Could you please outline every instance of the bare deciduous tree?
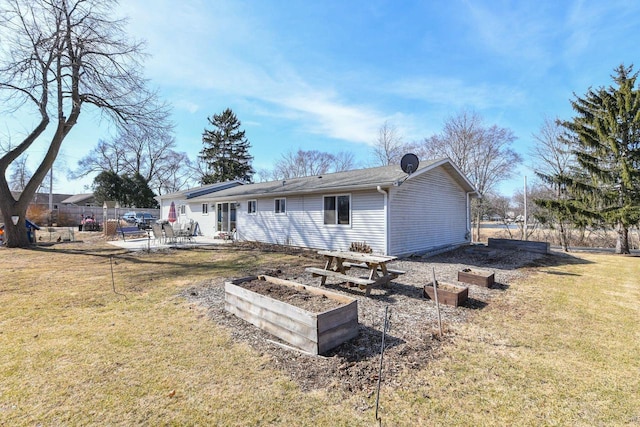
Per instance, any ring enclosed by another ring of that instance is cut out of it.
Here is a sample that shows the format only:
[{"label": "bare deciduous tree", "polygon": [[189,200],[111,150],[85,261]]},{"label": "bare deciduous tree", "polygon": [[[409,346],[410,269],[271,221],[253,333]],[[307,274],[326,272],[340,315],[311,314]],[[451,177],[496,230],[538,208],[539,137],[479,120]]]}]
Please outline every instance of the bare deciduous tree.
[{"label": "bare deciduous tree", "polygon": [[26,164],[28,156],[22,156],[13,163],[12,167],[12,171],[9,180],[9,184],[10,190],[19,192],[23,191],[26,185],[31,178],[32,174],[28,168]]},{"label": "bare deciduous tree", "polygon": [[519,189],[514,192],[513,199],[515,209],[518,214],[515,219],[521,219],[515,222],[518,228],[519,236],[518,238],[522,240],[527,240],[542,226],[541,217],[541,207],[532,202],[532,201],[549,195],[549,189],[539,183],[535,182],[529,185],[527,189],[526,199],[527,221],[527,229],[524,228],[525,198],[524,189]]},{"label": "bare deciduous tree", "polygon": [[276,163],[274,168],[269,177],[274,180],[317,175],[333,172],[338,172],[353,169],[353,154],[342,152],[336,155],[315,150],[303,151],[305,150],[299,150],[295,152],[290,151],[282,155],[280,159]]},{"label": "bare deciduous tree", "polygon": [[345,152],[343,151],[333,155],[334,159],[332,170],[334,172],[346,171],[354,169],[356,167],[353,153],[349,152]]},{"label": "bare deciduous tree", "polygon": [[93,173],[100,173],[104,171],[112,171],[119,175],[128,174],[132,176],[139,174],[146,179],[150,186],[158,195],[166,191],[178,191],[190,180],[191,162],[185,153],[178,153],[174,151],[175,141],[171,135],[172,126],[162,121],[155,123],[154,128],[143,128],[139,126],[128,126],[123,129],[112,139],[108,141],[102,140],[84,157],[78,163],[78,168],[71,176],[75,178],[83,177]]},{"label": "bare deciduous tree", "polygon": [[126,149],[118,143],[116,139],[108,140],[100,139],[97,144],[86,156],[79,160],[77,170],[71,172],[69,177],[73,179],[81,178],[89,175],[93,173],[99,173],[105,171],[112,171],[119,175],[124,173],[124,169],[125,159],[127,155]]},{"label": "bare deciduous tree", "polygon": [[272,180],[276,180],[273,177],[273,171],[269,169],[265,168],[261,168],[257,170],[256,169],[256,174],[254,176],[254,182],[267,182]]},{"label": "bare deciduous tree", "polygon": [[378,136],[373,148],[374,166],[385,166],[393,164],[399,164],[402,157],[407,152],[401,136],[395,126],[387,121],[385,121],[378,131]]},{"label": "bare deciduous tree", "polygon": [[185,152],[177,152],[172,150],[168,150],[163,158],[163,161],[158,163],[156,169],[156,178],[152,181],[158,184],[156,188],[157,194],[166,194],[178,191],[187,187],[195,185],[198,180],[194,178],[201,175],[193,175],[193,163]]},{"label": "bare deciduous tree", "polygon": [[[8,246],[19,247],[29,246],[28,236],[24,233],[26,211],[30,201],[52,166],[65,139],[78,121],[81,113],[88,106],[94,106],[117,124],[136,123],[141,126],[155,123],[154,118],[166,115],[166,108],[158,103],[155,94],[149,90],[141,73],[142,45],[131,40],[124,31],[125,21],[113,19],[116,1],[102,0],[5,0],[0,15],[0,29],[3,34],[0,56],[0,93],[6,102],[4,106],[10,111],[23,111],[27,114],[37,114],[38,120],[31,130],[17,145],[0,157],[0,207],[3,216]],[[50,124],[55,128],[51,134],[46,153],[17,200],[11,194],[6,178],[8,167],[30,149],[40,138],[49,137],[45,133]],[[15,226],[11,220],[12,215],[20,218]]]},{"label": "bare deciduous tree", "polygon": [[424,140],[422,149],[428,158],[448,157],[455,163],[474,185],[480,195],[480,199],[475,199],[473,205],[473,215],[476,219],[476,239],[480,240],[480,221],[483,215],[484,206],[482,197],[492,191],[499,182],[510,178],[514,170],[522,160],[520,155],[509,147],[516,139],[511,129],[501,128],[495,125],[488,127],[484,125],[481,117],[475,112],[463,111],[457,115],[450,118],[446,121],[442,134],[433,136]]},{"label": "bare deciduous tree", "polygon": [[[570,148],[562,138],[563,130],[557,120],[552,120],[546,117],[538,133],[533,135],[536,143],[531,149],[530,156],[534,162],[533,168],[536,174],[547,187],[548,191],[544,196],[535,199],[537,205],[544,206],[549,199],[559,203],[567,197],[563,182],[565,178],[571,174],[576,165],[576,159]],[[564,251],[568,251],[569,240],[568,226],[570,222],[570,216],[562,214],[561,210],[546,209],[539,213],[539,218],[548,223],[550,227],[557,230],[561,245]]]}]

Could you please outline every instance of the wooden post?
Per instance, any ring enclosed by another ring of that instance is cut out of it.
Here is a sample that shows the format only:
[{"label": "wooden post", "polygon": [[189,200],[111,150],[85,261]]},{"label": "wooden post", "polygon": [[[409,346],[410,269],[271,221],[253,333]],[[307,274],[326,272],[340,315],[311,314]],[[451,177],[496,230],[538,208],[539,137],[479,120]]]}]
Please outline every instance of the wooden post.
[{"label": "wooden post", "polygon": [[434,299],[435,301],[438,320],[438,324],[440,337],[444,336],[443,335],[442,325],[438,299],[437,283],[436,278],[435,272],[435,268],[432,267],[432,277],[434,293]]}]

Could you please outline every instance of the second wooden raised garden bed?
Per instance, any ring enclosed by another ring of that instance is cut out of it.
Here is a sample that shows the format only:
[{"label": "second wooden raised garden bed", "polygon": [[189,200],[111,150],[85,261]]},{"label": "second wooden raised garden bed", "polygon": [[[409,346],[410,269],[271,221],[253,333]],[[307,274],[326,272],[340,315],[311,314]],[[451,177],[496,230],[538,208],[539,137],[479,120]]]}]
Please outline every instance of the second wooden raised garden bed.
[{"label": "second wooden raised garden bed", "polygon": [[491,287],[494,283],[494,273],[490,271],[478,269],[466,268],[458,272],[458,276],[457,280],[460,282],[472,284],[479,286],[486,287]]},{"label": "second wooden raised garden bed", "polygon": [[[449,305],[456,307],[465,303],[468,297],[468,287],[456,285],[450,283],[437,281],[438,299],[438,303]],[[423,296],[427,298],[435,301],[433,283],[431,282],[424,286]]]},{"label": "second wooden raised garden bed", "polygon": [[[252,276],[225,282],[225,306],[226,310],[290,344],[295,347],[312,354],[321,354],[358,335],[358,319],[357,300],[331,291],[268,276]],[[251,281],[254,286],[256,280],[262,281],[270,286],[284,286],[296,290],[304,300],[305,295],[331,299],[334,307],[320,312],[313,312],[297,306],[245,288]]]}]

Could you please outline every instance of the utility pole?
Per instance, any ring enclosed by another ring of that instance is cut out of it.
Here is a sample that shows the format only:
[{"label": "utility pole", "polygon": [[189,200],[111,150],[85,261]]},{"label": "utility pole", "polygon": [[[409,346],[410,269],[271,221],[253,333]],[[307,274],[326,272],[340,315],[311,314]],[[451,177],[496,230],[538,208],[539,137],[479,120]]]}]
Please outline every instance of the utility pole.
[{"label": "utility pole", "polygon": [[524,231],[524,240],[527,240],[527,229],[528,227],[527,220],[527,178],[528,177],[524,176],[524,223],[523,227]]},{"label": "utility pole", "polygon": [[52,224],[53,203],[53,164],[50,169],[49,179],[50,183],[49,196],[49,224],[47,225],[51,226]]}]

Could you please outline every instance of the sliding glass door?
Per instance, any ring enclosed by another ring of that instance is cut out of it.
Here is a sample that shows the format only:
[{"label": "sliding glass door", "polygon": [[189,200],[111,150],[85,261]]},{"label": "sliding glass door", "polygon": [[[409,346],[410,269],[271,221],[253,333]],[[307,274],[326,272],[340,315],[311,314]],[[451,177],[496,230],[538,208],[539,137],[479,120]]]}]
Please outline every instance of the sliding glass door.
[{"label": "sliding glass door", "polygon": [[236,229],[236,202],[225,202],[216,204],[217,218],[217,232],[230,232]]}]

